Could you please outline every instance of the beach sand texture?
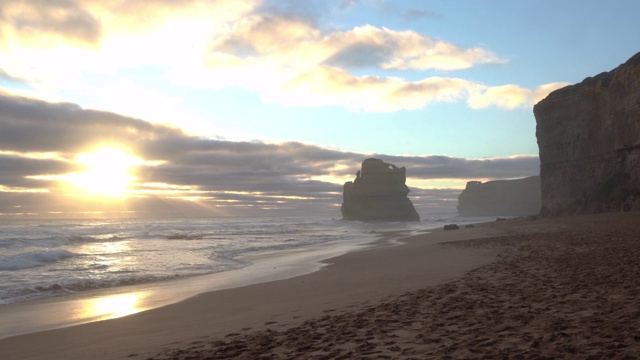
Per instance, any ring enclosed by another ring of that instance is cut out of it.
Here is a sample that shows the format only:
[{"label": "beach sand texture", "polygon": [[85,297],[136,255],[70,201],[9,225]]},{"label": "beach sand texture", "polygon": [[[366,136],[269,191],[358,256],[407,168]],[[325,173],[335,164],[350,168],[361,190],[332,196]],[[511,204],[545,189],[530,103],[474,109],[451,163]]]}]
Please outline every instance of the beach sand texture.
[{"label": "beach sand texture", "polygon": [[522,358],[594,358],[637,359],[640,353],[640,213],[619,213],[551,219],[502,221],[453,231],[440,231],[416,237],[403,246],[379,248],[347,254],[329,261],[332,265],[318,272],[286,280],[205,294],[177,304],[119,319],[0,340],[0,353],[15,358],[237,359],[359,359]]},{"label": "beach sand texture", "polygon": [[609,214],[545,221],[539,219],[533,227],[520,221],[502,225],[515,233],[511,236],[451,243],[447,245],[478,248],[501,247],[505,249],[495,263],[479,268],[452,282],[400,295],[361,310],[337,315],[327,315],[286,331],[269,330],[250,334],[234,334],[159,354],[155,358],[191,359],[218,358],[260,358],[338,359],[363,358],[377,359],[474,358],[599,358],[637,359],[640,353],[640,216],[636,214]]}]

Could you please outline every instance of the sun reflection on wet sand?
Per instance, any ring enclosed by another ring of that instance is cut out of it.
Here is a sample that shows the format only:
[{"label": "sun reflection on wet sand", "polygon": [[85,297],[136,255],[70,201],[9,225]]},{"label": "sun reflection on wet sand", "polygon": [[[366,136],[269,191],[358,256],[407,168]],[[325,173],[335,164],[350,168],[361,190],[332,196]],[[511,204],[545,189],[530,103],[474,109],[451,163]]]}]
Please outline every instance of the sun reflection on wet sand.
[{"label": "sun reflection on wet sand", "polygon": [[[59,328],[102,320],[113,319],[172,304],[203,292],[227,289],[272,281],[309,273],[322,267],[320,260],[339,255],[347,251],[349,244],[343,247],[335,246],[310,248],[248,256],[246,260],[254,265],[242,269],[170,281],[138,285],[128,287],[94,290],[71,295],[67,297],[44,299],[25,303],[11,304],[0,306],[0,318],[2,322],[0,329],[0,339],[21,334]],[[115,291],[120,293],[108,294]]]},{"label": "sun reflection on wet sand", "polygon": [[94,298],[84,300],[84,305],[79,316],[85,318],[99,320],[103,320],[117,318],[132,314],[141,311],[139,308],[140,294],[133,294],[125,294]]}]

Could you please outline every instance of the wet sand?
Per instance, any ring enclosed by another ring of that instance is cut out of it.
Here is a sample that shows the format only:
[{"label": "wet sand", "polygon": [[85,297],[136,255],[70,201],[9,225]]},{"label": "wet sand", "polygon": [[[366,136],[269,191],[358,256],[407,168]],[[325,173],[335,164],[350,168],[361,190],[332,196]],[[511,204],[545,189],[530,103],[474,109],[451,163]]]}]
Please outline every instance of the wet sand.
[{"label": "wet sand", "polygon": [[[91,322],[116,318],[176,303],[202,293],[285,279],[303,275],[316,271],[322,267],[322,260],[374,245],[358,242],[349,242],[337,244],[324,244],[293,249],[256,253],[242,257],[241,261],[252,264],[240,269],[167,281],[85,291],[65,296],[0,306],[0,339],[23,334],[77,325]],[[388,232],[387,236],[397,236],[405,232]]]},{"label": "wet sand", "polygon": [[287,358],[310,359],[368,358],[372,359],[477,358],[607,358],[635,359],[640,352],[640,212],[543,220],[509,220],[449,231],[438,231],[409,239],[406,245],[381,247],[347,254],[330,260],[331,265],[314,273],[289,279],[203,294],[176,304],[122,318],[0,340],[0,353],[11,358],[33,358],[226,359]]},{"label": "wet sand", "polygon": [[640,355],[640,213],[576,217],[556,220],[512,221],[489,226],[501,226],[510,236],[450,243],[445,246],[481,249],[502,248],[498,261],[470,272],[458,280],[389,298],[377,304],[344,314],[326,315],[285,331],[274,329],[246,334],[231,334],[159,353],[154,359],[225,359],[229,358],[302,359],[444,359],[521,358],[638,359]]}]

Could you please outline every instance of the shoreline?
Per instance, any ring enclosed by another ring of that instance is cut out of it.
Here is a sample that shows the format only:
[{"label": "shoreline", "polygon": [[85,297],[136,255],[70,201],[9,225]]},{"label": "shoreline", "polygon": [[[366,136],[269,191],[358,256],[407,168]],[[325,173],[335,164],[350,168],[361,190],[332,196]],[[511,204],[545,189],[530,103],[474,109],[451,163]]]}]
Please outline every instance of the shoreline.
[{"label": "shoreline", "polygon": [[400,239],[401,246],[374,247],[325,260],[326,266],[312,273],[287,279],[204,293],[174,304],[120,318],[48,331],[27,334],[0,340],[0,352],[10,358],[31,359],[66,358],[128,359],[283,358],[434,358],[523,357],[632,358],[640,352],[640,243],[640,213],[618,213],[547,219],[518,219],[480,224],[451,231],[436,229],[429,233]]},{"label": "shoreline", "polygon": [[214,273],[162,281],[110,288],[95,289],[64,296],[47,298],[0,306],[0,316],[3,320],[3,326],[0,330],[0,339],[37,332],[57,329],[127,316],[180,302],[202,293],[234,288],[296,277],[317,271],[326,265],[323,261],[349,252],[363,250],[371,247],[385,246],[385,242],[406,231],[392,231],[378,234],[378,238],[351,242],[343,244],[327,243],[284,250],[261,252],[242,256],[238,259],[251,264],[242,268]]},{"label": "shoreline", "polygon": [[[220,335],[249,328],[256,329],[274,322],[277,317],[287,317],[287,322],[278,322],[285,326],[292,326],[322,314],[326,311],[362,306],[399,292],[445,281],[460,275],[474,267],[487,263],[495,257],[495,251],[484,252],[479,256],[476,252],[457,249],[442,249],[437,243],[461,238],[486,236],[478,227],[453,233],[434,229],[432,233],[418,235],[432,240],[416,242],[413,237],[401,240],[404,244],[400,246],[373,246],[363,251],[354,251],[323,260],[318,271],[285,279],[199,294],[182,301],[131,315],[113,319],[9,337],[0,340],[0,352],[18,358],[29,359],[47,358],[53,355],[66,358],[118,358],[145,351],[151,353],[158,348],[172,342],[177,333],[183,341],[199,335],[210,325],[215,329],[207,328]],[[407,256],[415,258],[411,244],[427,255],[425,259],[412,259],[416,270],[408,280],[403,266]],[[447,259],[458,257],[463,259],[460,268],[452,269]],[[369,270],[355,276],[363,267]],[[388,257],[389,253],[399,253],[399,255]],[[379,263],[392,261],[391,265]],[[170,323],[171,329],[166,328]]]},{"label": "shoreline", "polygon": [[524,358],[637,359],[640,352],[640,242],[640,212],[591,215],[531,221],[522,219],[483,226],[499,228],[503,235],[445,243],[444,248],[500,249],[497,260],[475,269],[452,281],[394,295],[371,305],[339,313],[325,314],[288,329],[269,328],[265,330],[208,337],[188,344],[176,344],[160,351],[148,359],[251,359],[261,357],[275,359],[381,358],[386,359],[499,358]]}]

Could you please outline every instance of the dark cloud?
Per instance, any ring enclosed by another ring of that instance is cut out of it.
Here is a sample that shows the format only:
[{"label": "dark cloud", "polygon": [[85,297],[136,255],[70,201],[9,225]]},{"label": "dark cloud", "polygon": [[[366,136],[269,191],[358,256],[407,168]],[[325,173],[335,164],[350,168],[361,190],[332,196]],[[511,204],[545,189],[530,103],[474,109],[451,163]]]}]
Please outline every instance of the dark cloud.
[{"label": "dark cloud", "polygon": [[[34,180],[32,176],[61,174],[77,171],[71,161],[76,155],[100,144],[119,144],[146,161],[161,161],[161,164],[146,164],[138,167],[135,174],[141,184],[139,189],[148,191],[147,195],[124,200],[123,210],[142,212],[185,213],[203,213],[225,209],[227,215],[276,209],[298,213],[325,213],[338,218],[342,194],[342,182],[352,180],[365,157],[377,157],[406,168],[409,180],[453,178],[467,180],[490,178],[515,178],[538,174],[538,157],[520,157],[475,160],[442,156],[394,156],[345,152],[294,142],[271,144],[259,142],[236,142],[190,136],[177,129],[103,111],[85,110],[74,104],[48,102],[0,93],[0,185],[6,188],[35,189],[49,188],[52,193],[40,194],[0,192],[0,198],[7,200],[0,207],[1,213],[49,211],[83,211],[100,208],[99,204],[76,201],[73,205],[62,201],[52,180]],[[451,204],[451,194],[433,190],[411,189],[418,205],[425,209]],[[190,195],[203,198],[197,203],[175,198],[185,195],[159,191],[154,186],[144,184],[167,184],[178,191],[187,187],[197,191]],[[337,184],[312,179],[321,176],[332,176],[338,179]],[[37,158],[39,153],[56,153],[54,157]],[[457,194],[460,190],[449,190]]]},{"label": "dark cloud", "polygon": [[[406,177],[419,180],[444,179],[509,179],[537,175],[539,171],[539,158],[535,156],[524,156],[505,158],[481,159],[469,159],[437,155],[427,156],[394,156],[382,154],[374,154],[373,157],[381,158],[390,163],[408,168]],[[353,167],[353,174],[357,170],[357,166]]]},{"label": "dark cloud", "polygon": [[10,187],[15,187],[38,188],[42,185],[42,181],[26,178],[30,176],[41,174],[56,174],[68,172],[71,168],[68,163],[62,161],[50,159],[39,159],[27,158],[16,156],[0,154],[0,185],[4,185]]},{"label": "dark cloud", "polygon": [[144,121],[124,117],[108,112],[85,110],[74,104],[64,103],[49,103],[42,101],[28,98],[16,97],[0,94],[0,107],[2,111],[0,115],[3,128],[0,134],[0,143],[4,150],[11,150],[25,152],[59,152],[64,153],[75,152],[99,143],[117,142],[135,144],[140,141],[159,140],[163,138],[171,138],[178,139],[182,132],[176,129],[156,126]]},{"label": "dark cloud", "polygon": [[427,156],[423,157],[387,157],[389,162],[393,162],[394,159],[404,164],[408,169],[408,176],[420,179],[441,179],[445,178],[460,179],[480,179],[484,178],[495,179],[501,179],[516,178],[535,175],[539,174],[539,158],[536,156],[525,156],[509,158],[481,159],[470,159],[441,156]]},{"label": "dark cloud", "polygon": [[97,43],[101,36],[101,26],[98,20],[91,14],[74,1],[60,0],[31,0],[27,1],[17,0],[5,0],[0,3],[0,22],[13,27],[21,36],[34,37],[48,37],[53,34],[66,40],[77,41],[90,44]]}]

